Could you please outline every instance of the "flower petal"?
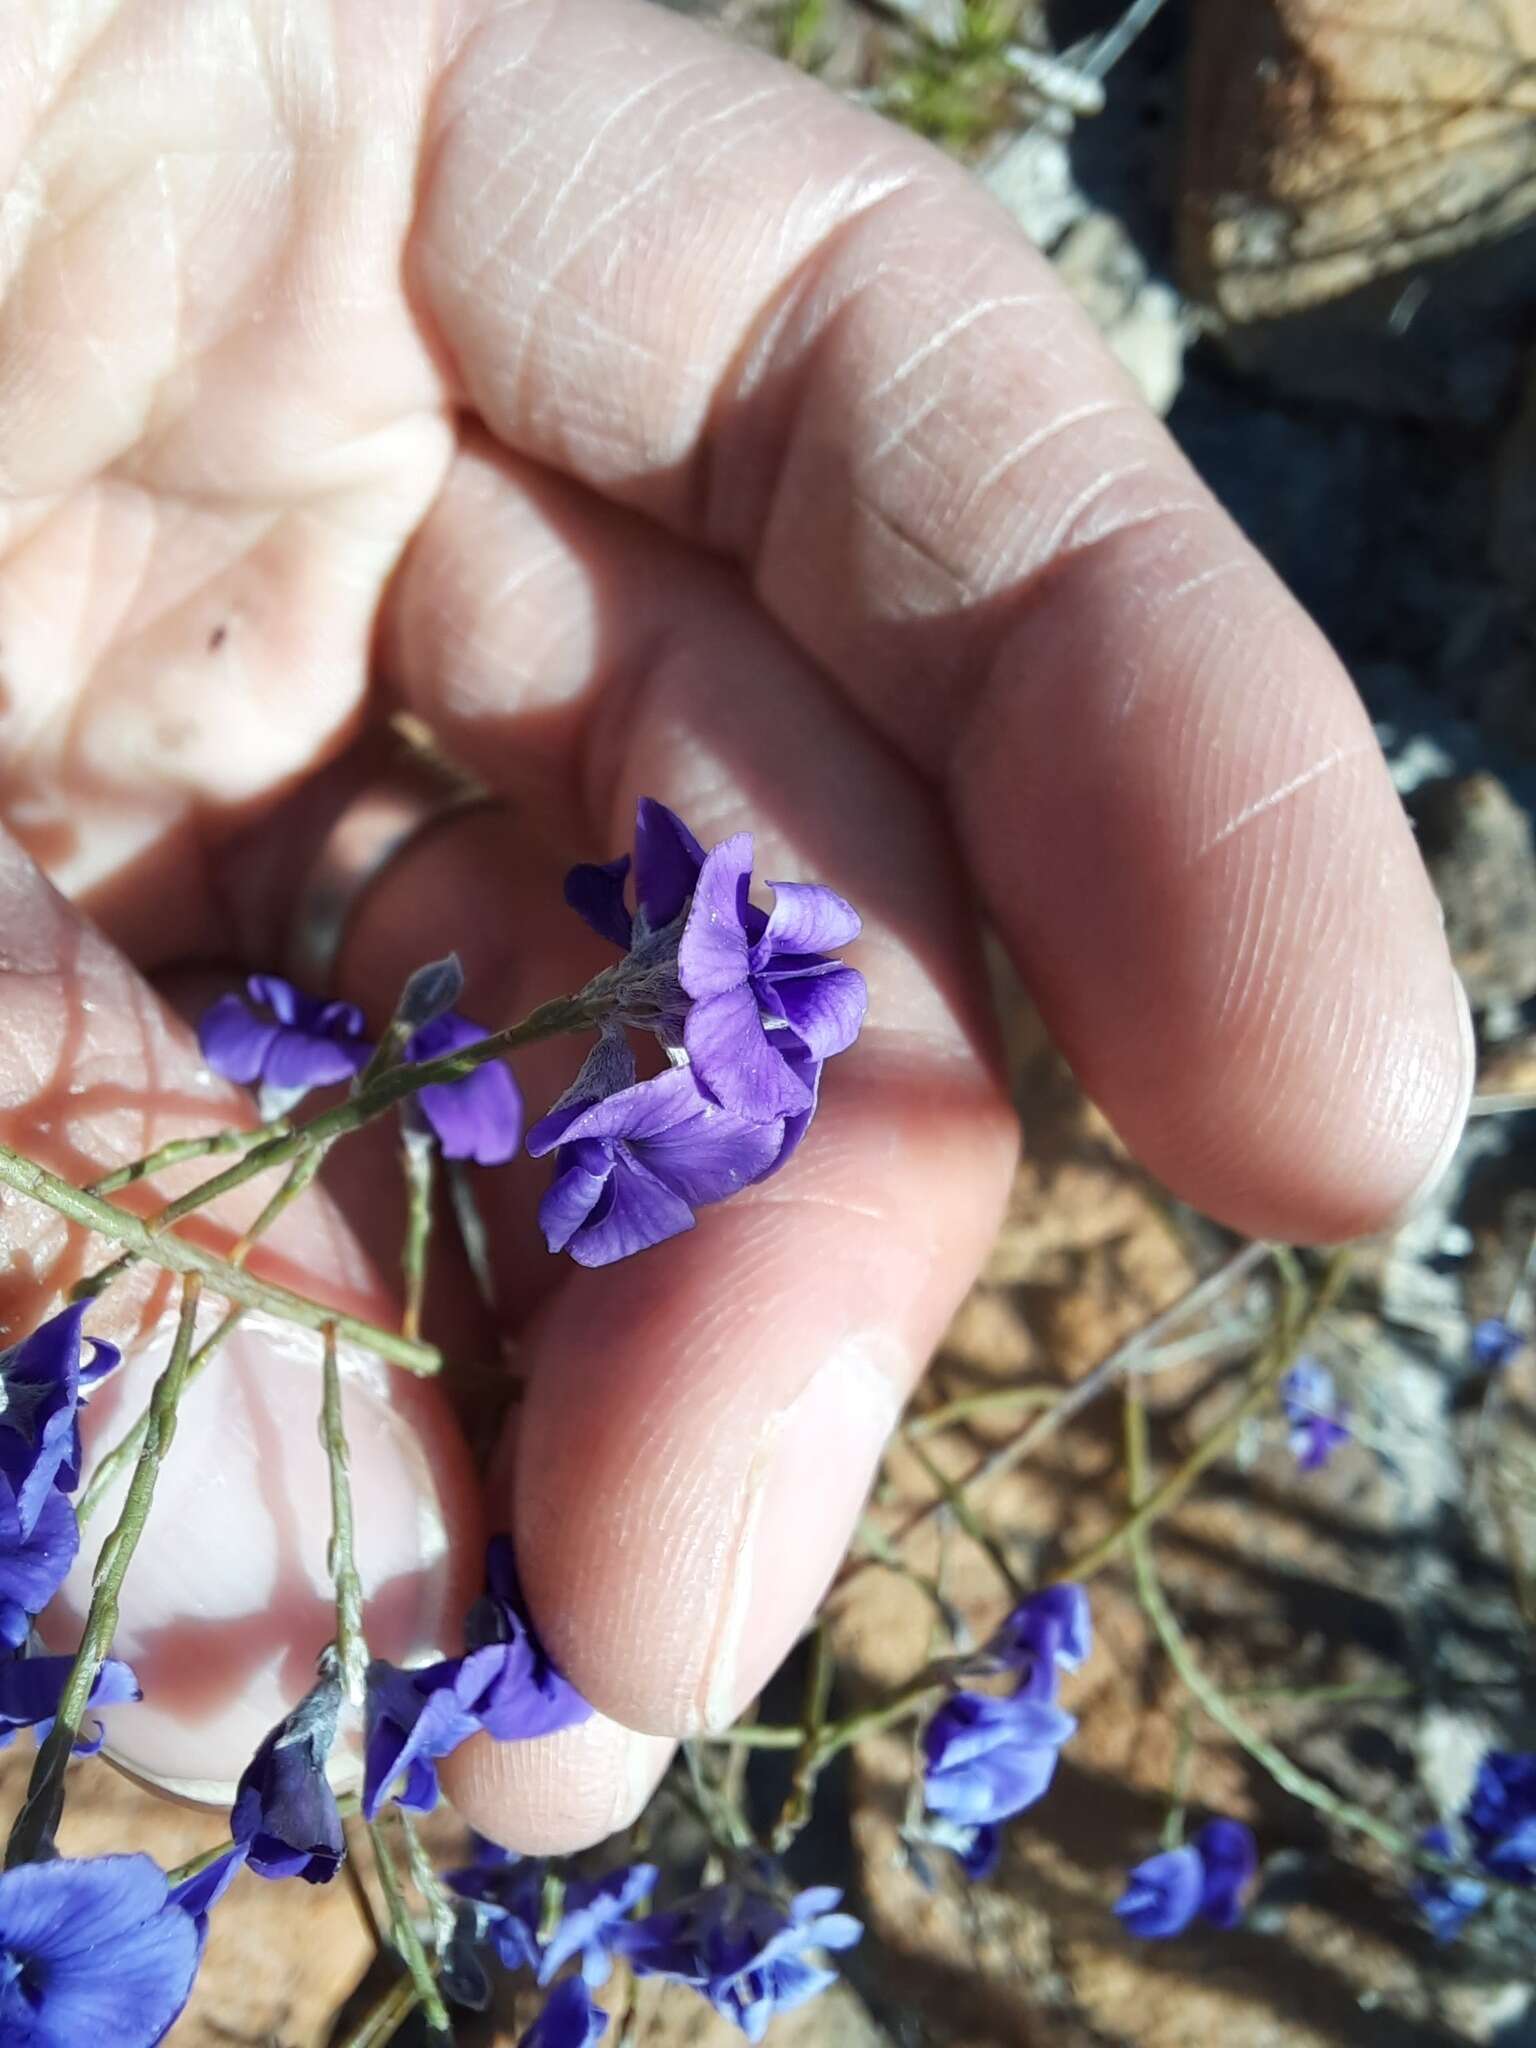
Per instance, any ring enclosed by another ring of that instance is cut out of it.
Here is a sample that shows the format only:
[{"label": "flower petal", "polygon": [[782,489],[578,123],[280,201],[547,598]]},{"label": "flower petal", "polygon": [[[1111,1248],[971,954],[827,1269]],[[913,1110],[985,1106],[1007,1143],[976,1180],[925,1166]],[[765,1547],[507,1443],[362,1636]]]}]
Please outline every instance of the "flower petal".
[{"label": "flower petal", "polygon": [[634,843],[635,857],[636,901],[649,929],[654,931],[672,922],[695,889],[706,855],[700,843],[677,815],[655,799],[643,797],[637,802]]},{"label": "flower petal", "polygon": [[1150,1939],[1166,1938],[1182,1932],[1191,1924],[1199,1908],[1203,1876],[1201,1856],[1194,1847],[1187,1845],[1149,1858],[1129,1872],[1126,1890],[1113,1909],[1132,1935]]},{"label": "flower petal", "polygon": [[857,939],[863,926],[857,911],[834,891],[820,885],[770,881],[775,898],[760,945],[772,954],[832,954]]},{"label": "flower petal", "polygon": [[695,1003],[685,1019],[684,1042],[699,1083],[723,1107],[752,1121],[765,1122],[803,1112],[812,1107],[812,1093],[771,1043],[759,1017],[757,999],[746,984]]},{"label": "flower petal", "polygon": [[200,1050],[210,1069],[225,1078],[248,1086],[260,1078],[267,1054],[281,1027],[277,1023],[254,1016],[240,997],[232,994],[219,998],[201,1016],[197,1029]]},{"label": "flower petal", "polygon": [[784,1147],[784,1126],[781,1120],[765,1123],[750,1122],[699,1097],[697,1113],[648,1139],[632,1141],[644,1164],[669,1188],[695,1208],[728,1198],[771,1171]]},{"label": "flower petal", "polygon": [[766,1005],[780,1014],[816,1058],[827,1059],[847,1049],[857,1037],[867,1011],[868,997],[864,978],[857,970],[836,964],[783,975],[768,974],[755,980]]},{"label": "flower petal", "polygon": [[192,1918],[169,1901],[164,1875],[146,1855],[121,1855],[20,1865],[0,1876],[0,1951],[25,1960],[27,1988],[15,1981],[0,1988],[0,2039],[39,2048],[100,2041],[118,2048],[155,2048],[187,2002],[200,1948]]},{"label": "flower petal", "polygon": [[571,868],[565,877],[564,892],[566,903],[596,933],[624,951],[629,949],[632,937],[632,919],[624,900],[625,883],[630,867],[629,856],[621,856],[607,863],[582,863]]},{"label": "flower petal", "polygon": [[[607,1196],[613,1168],[612,1158],[602,1146],[594,1142],[563,1148],[557,1162],[556,1173],[539,1204],[539,1223],[550,1253],[560,1253],[593,1216]],[[602,1160],[600,1170],[589,1162]]]},{"label": "flower petal", "polygon": [[745,927],[753,854],[753,835],[740,832],[711,849],[699,873],[687,922],[679,945],[678,970],[683,989],[697,1002],[736,989],[745,981],[749,963],[749,946]]},{"label": "flower petal", "polygon": [[616,1156],[613,1176],[610,1182],[611,1200],[602,1215],[570,1239],[568,1247],[572,1259],[588,1268],[601,1267],[691,1229],[695,1220],[690,1206],[635,1160],[621,1152]]},{"label": "flower petal", "polygon": [[366,1062],[370,1051],[365,1041],[356,1038],[340,1042],[297,1028],[282,1027],[276,1032],[264,1059],[261,1076],[265,1084],[279,1090],[308,1089],[350,1080]]}]

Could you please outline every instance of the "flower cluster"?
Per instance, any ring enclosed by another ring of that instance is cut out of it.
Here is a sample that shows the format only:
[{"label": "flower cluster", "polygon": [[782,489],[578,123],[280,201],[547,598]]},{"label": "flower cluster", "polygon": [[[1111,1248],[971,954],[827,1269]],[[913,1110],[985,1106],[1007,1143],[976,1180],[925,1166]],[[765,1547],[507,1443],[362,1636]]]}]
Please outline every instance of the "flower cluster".
[{"label": "flower cluster", "polygon": [[[0,1749],[21,1729],[34,1728],[45,1738],[58,1709],[74,1659],[36,1654],[32,1622],[60,1588],[79,1548],[79,1534],[71,1499],[81,1476],[80,1410],[83,1390],[120,1363],[116,1346],[83,1336],[86,1303],[71,1304],[0,1355]],[[138,1700],[142,1693],[128,1665],[108,1657],[96,1674],[87,1704],[96,1708]],[[100,1724],[88,1725],[75,1741],[76,1754],[94,1754],[104,1740]]]},{"label": "flower cluster", "polygon": [[806,2003],[835,1982],[835,1972],[813,1958],[852,1947],[863,1934],[858,1920],[839,1910],[841,1893],[817,1887],[786,1898],[777,1871],[763,1870],[757,1882],[720,1885],[641,1918],[633,1917],[657,1884],[658,1870],[646,1862],[625,1866],[593,1879],[560,1879],[546,1866],[481,1843],[473,1863],[448,1875],[448,1884],[481,1915],[481,1936],[507,1970],[527,1970],[545,1987],[574,1961],[579,1973],[558,1983],[528,2042],[551,2044],[598,2039],[605,2021],[589,1996],[606,1982],[615,1959],[622,1958],[637,1975],[660,1978],[691,1988],[756,2044],[774,2017]]},{"label": "flower cluster", "polygon": [[1257,1850],[1252,1832],[1245,1824],[1219,1817],[1206,1824],[1190,1843],[1155,1854],[1130,1870],[1125,1891],[1113,1909],[1131,1934],[1148,1939],[1167,1938],[1184,1932],[1198,1916],[1219,1929],[1230,1930],[1241,1921],[1244,1895],[1257,1871]]},{"label": "flower cluster", "polygon": [[1001,1696],[958,1690],[935,1712],[924,1733],[924,1796],[931,1817],[927,1837],[952,1850],[973,1879],[991,1874],[1001,1850],[1000,1825],[1042,1797],[1052,1780],[1061,1747],[1077,1729],[1076,1720],[1056,1704],[1060,1672],[1078,1669],[1091,1651],[1091,1614],[1082,1588],[1064,1583],[1029,1597],[1013,1611],[980,1654],[960,1668],[965,1675],[1010,1676],[1016,1681],[1012,1693]]},{"label": "flower cluster", "polygon": [[1315,1358],[1303,1356],[1292,1366],[1280,1383],[1280,1399],[1288,1422],[1290,1449],[1300,1471],[1309,1472],[1326,1467],[1336,1449],[1350,1438],[1346,1407],[1339,1399],[1331,1372]]},{"label": "flower cluster", "polygon": [[[198,1026],[199,1044],[208,1065],[222,1077],[256,1088],[262,1114],[269,1118],[285,1114],[313,1089],[355,1079],[375,1052],[361,1011],[347,1002],[315,1000],[276,975],[249,976],[245,996],[226,994],[205,1011]],[[414,1098],[415,1110],[446,1158],[468,1160],[487,1166],[505,1163],[517,1154],[522,1135],[523,1101],[511,1072],[501,1061],[489,1061],[456,1081],[425,1086]],[[452,1010],[425,1022],[406,1041],[403,1057],[407,1064],[421,1064],[481,1041],[487,1031]]]},{"label": "flower cluster", "polygon": [[[555,1174],[539,1211],[547,1244],[586,1266],[602,1266],[692,1228],[695,1212],[777,1172],[797,1148],[816,1110],[823,1063],[854,1043],[867,1007],[863,977],[830,955],[857,937],[861,920],[840,896],[818,885],[776,882],[770,913],[750,902],[754,842],[749,834],[735,834],[706,853],[681,819],[653,799],[639,800],[633,858],[575,868],[566,880],[567,900],[594,930],[624,951],[624,959],[591,986],[611,999],[598,1042],[570,1089],[530,1131],[526,1148],[535,1158],[555,1153]],[[640,1080],[624,1027],[653,1033],[669,1057],[665,1072]],[[632,864],[634,909],[624,901]]]}]

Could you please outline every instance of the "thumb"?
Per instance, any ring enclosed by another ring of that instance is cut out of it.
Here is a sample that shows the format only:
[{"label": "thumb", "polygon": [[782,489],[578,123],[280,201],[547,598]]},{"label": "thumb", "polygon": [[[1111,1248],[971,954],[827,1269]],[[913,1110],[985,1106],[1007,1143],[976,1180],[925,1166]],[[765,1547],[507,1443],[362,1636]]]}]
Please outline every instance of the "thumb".
[{"label": "thumb", "polygon": [[[251,1313],[185,1395],[146,1529],[126,1576],[115,1651],[135,1668],[145,1699],[110,1711],[109,1752],[134,1773],[186,1796],[222,1802],[263,1734],[310,1682],[317,1654],[334,1632],[326,1553],[330,1516],[326,1459],[318,1436],[320,1341],[315,1334]],[[82,1184],[180,1137],[251,1122],[249,1102],[205,1070],[192,1036],[117,952],[62,900],[12,841],[0,834],[0,1140]],[[371,1648],[397,1661],[457,1646],[463,1609],[477,1571],[480,1534],[468,1461],[439,1389],[347,1347],[341,1356],[357,1535]],[[112,1285],[90,1311],[86,1330],[124,1345],[125,1364],[93,1392],[83,1423],[87,1469],[141,1414],[170,1348],[179,1290],[170,1277],[145,1268]],[[115,1249],[25,1197],[0,1194],[0,1342],[12,1342],[46,1316],[81,1275],[106,1262]],[[388,1324],[399,1310],[333,1203],[313,1188],[286,1212],[251,1265],[355,1314]],[[80,1557],[40,1627],[51,1648],[68,1649],[79,1639],[95,1559],[122,1502],[124,1474],[84,1524]],[[208,1213],[208,1235],[228,1243],[274,1190],[268,1175]],[[147,1211],[210,1171],[203,1161],[127,1189],[119,1199]],[[198,1333],[219,1319],[225,1304],[208,1299]]]}]

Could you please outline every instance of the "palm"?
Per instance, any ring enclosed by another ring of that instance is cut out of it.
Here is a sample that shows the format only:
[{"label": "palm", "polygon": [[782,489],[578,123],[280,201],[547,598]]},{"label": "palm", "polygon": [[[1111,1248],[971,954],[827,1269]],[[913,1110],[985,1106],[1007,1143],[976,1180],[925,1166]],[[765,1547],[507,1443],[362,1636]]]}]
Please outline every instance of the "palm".
[{"label": "palm", "polygon": [[[466,11],[452,48],[431,48],[417,9],[334,8],[329,46],[293,45],[264,5],[215,11],[195,37],[168,0],[137,0],[81,60],[25,153],[6,290],[0,313],[0,626],[12,828],[146,966],[230,948],[230,929],[279,930],[306,801],[266,808],[329,755],[388,685],[513,804],[432,840],[367,903],[341,963],[345,989],[378,1007],[416,960],[457,944],[481,1015],[510,1017],[586,964],[554,887],[565,854],[615,851],[637,790],[676,804],[704,836],[750,823],[774,871],[832,880],[866,911],[872,1026],[830,1084],[818,1140],[788,1174],[663,1250],[601,1276],[570,1276],[530,1248],[535,1178],[519,1167],[487,1187],[504,1300],[529,1329],[530,1392],[490,1512],[515,1522],[535,1605],[572,1673],[616,1719],[671,1734],[733,1712],[784,1650],[832,1569],[891,1418],[985,1245],[1013,1146],[983,1018],[973,900],[995,919],[1076,1065],[1150,1164],[1188,1196],[1250,1230],[1335,1236],[1388,1215],[1434,1163],[1468,1079],[1436,918],[1360,710],[1320,644],[1135,405],[1043,268],[956,174],[828,97],[630,0]],[[486,1824],[532,1843],[599,1832],[640,1796],[659,1753],[605,1722],[556,1769],[515,1752],[467,1763],[458,1791]],[[156,1022],[149,1095],[72,1143],[103,1160],[210,1108],[186,1039]],[[252,1525],[299,1518],[292,1601],[261,1593],[263,1650],[312,1635],[323,1538],[294,1499],[248,1484]],[[143,1018],[123,1024],[123,969],[85,947],[110,989],[72,1058],[145,1062]],[[311,1224],[300,1248],[316,1284],[390,1300],[340,1226]],[[195,1706],[172,1703],[212,1773],[249,1747],[249,1700]],[[54,922],[42,947],[63,1006],[79,991],[78,943]],[[226,1517],[241,1487],[216,1404],[207,1422]],[[382,1529],[413,1480],[392,1453],[372,1481]],[[570,1071],[564,1048],[521,1070],[538,1106]],[[23,1060],[9,1100],[58,1089],[58,1069]],[[173,1617],[176,1593],[150,1571],[142,1612]],[[279,1406],[270,1427],[297,1446],[309,1419]],[[453,1495],[453,1453],[438,1434],[438,1501]],[[433,1565],[422,1614],[458,1596]]]}]

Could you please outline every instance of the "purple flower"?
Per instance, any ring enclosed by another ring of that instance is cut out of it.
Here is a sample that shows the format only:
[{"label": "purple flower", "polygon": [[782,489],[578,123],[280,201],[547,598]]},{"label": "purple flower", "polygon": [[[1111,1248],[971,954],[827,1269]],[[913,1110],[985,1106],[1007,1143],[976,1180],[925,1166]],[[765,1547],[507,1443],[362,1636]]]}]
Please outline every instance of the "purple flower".
[{"label": "purple flower", "polygon": [[247,1851],[245,1844],[234,1843],[205,1866],[169,1889],[169,1900],[192,1918],[197,1937],[197,1953],[200,1958],[207,1939],[209,1918],[213,1906],[221,1900],[238,1872],[245,1866]]},{"label": "purple flower", "polygon": [[1148,1939],[1166,1938],[1183,1932],[1199,1915],[1225,1931],[1237,1926],[1241,1918],[1243,1894],[1257,1870],[1257,1850],[1251,1831],[1244,1824],[1217,1818],[1200,1831],[1192,1843],[1153,1856],[1131,1869],[1124,1894],[1113,1909],[1132,1935]]},{"label": "purple flower", "polygon": [[559,1671],[537,1637],[522,1597],[509,1538],[499,1534],[487,1544],[487,1590],[471,1610],[466,1627],[468,1653],[418,1670],[401,1670],[379,1659],[370,1666],[365,1707],[366,1731],[363,1812],[371,1820],[392,1785],[403,1776],[405,1783],[397,1795],[401,1804],[428,1811],[439,1796],[434,1763],[480,1731],[500,1740],[523,1740],[551,1734],[586,1721],[594,1710]]},{"label": "purple flower", "polygon": [[200,1956],[193,1918],[170,1900],[163,1872],[145,1855],[117,1855],[104,1858],[26,1863],[0,1874],[0,2040],[9,2048],[88,2048],[99,2041],[115,2048],[151,2048],[163,2040],[187,2001]]},{"label": "purple flower", "polygon": [[1052,1779],[1061,1746],[1076,1731],[1077,1721],[1052,1703],[1020,1694],[1006,1699],[960,1691],[938,1709],[924,1733],[926,1803],[930,1811],[961,1826],[991,1825],[1020,1812],[1043,1796]]},{"label": "purple flower", "polygon": [[345,1856],[345,1841],[337,1803],[325,1770],[335,1739],[341,1700],[340,1684],[330,1676],[322,1679],[264,1738],[240,1778],[230,1820],[231,1837],[245,1849],[251,1870],[273,1881],[298,1875],[311,1884],[331,1881]]},{"label": "purple flower", "polygon": [[[1466,1920],[1487,1901],[1487,1888],[1473,1879],[1424,1871],[1410,1890],[1410,1897],[1423,1915],[1435,1940],[1442,1944],[1451,1942],[1459,1933]],[[1449,1830],[1440,1824],[1425,1831],[1420,1838],[1421,1849],[1452,1861],[1456,1852]]]},{"label": "purple flower", "polygon": [[634,872],[636,910],[633,916],[625,904],[625,885],[632,863],[627,855],[601,865],[584,864],[571,869],[565,881],[566,901],[594,931],[628,953],[641,940],[672,925],[691,897],[705,859],[704,850],[680,818],[657,800],[641,797],[636,809]]},{"label": "purple flower", "polygon": [[33,1617],[40,1613],[62,1584],[78,1551],[79,1535],[75,1514],[67,1498],[51,1489],[43,1494],[33,1525],[25,1530],[17,1496],[7,1481],[0,1477],[0,1644],[19,1650],[27,1641]]},{"label": "purple flower", "polygon": [[684,1022],[684,1043],[702,1088],[724,1108],[757,1123],[805,1113],[813,1106],[809,1083],[782,1057],[786,1045],[797,1042],[818,1062],[846,1050],[858,1035],[868,1001],[864,979],[826,954],[856,939],[862,924],[851,906],[827,887],[774,882],[775,906],[767,917],[748,900],[754,846],[750,833],[728,838],[708,854],[700,871],[678,951],[678,978],[692,1002]]},{"label": "purple flower", "polygon": [[1490,1317],[1479,1321],[1473,1328],[1470,1347],[1473,1360],[1479,1367],[1491,1372],[1499,1371],[1511,1362],[1525,1347],[1525,1337],[1502,1318]]},{"label": "purple flower", "polygon": [[609,1979],[614,1952],[623,1948],[632,1910],[653,1891],[659,1873],[655,1865],[638,1863],[617,1869],[593,1881],[571,1880],[565,1887],[560,1922],[547,1941],[538,1969],[538,1982],[546,1985],[573,1956],[581,1956],[580,1975],[590,1988],[599,1988]]},{"label": "purple flower", "polygon": [[1055,1698],[1059,1671],[1080,1669],[1093,1645],[1091,1609],[1085,1589],[1072,1583],[1052,1585],[1028,1597],[1010,1614],[976,1659],[970,1660],[966,1668],[976,1674],[1009,1671],[1021,1677],[1020,1691],[1030,1698],[1049,1701]]},{"label": "purple flower", "polygon": [[[9,1745],[18,1729],[34,1728],[41,1743],[51,1728],[75,1660],[72,1656],[16,1656],[0,1661],[0,1749]],[[90,1691],[88,1707],[100,1707],[142,1699],[142,1691],[130,1666],[110,1657],[103,1662]],[[99,1722],[88,1732],[81,1732],[73,1746],[74,1755],[96,1755],[106,1738]]]},{"label": "purple flower", "polygon": [[488,1842],[477,1840],[475,1860],[468,1866],[446,1873],[446,1882],[459,1896],[482,1909],[486,1933],[505,1969],[538,1971],[541,1957],[540,1930],[543,1921],[546,1866],[541,1860],[528,1860]]},{"label": "purple flower", "polygon": [[607,2015],[595,2005],[583,1980],[577,1976],[563,1982],[551,1992],[542,2011],[521,2038],[518,2048],[593,2048],[607,2030]]},{"label": "purple flower", "polygon": [[90,1303],[80,1302],[66,1307],[17,1344],[0,1353],[0,1473],[14,1491],[23,1534],[31,1534],[48,1490],[72,1491],[79,1481],[81,1456],[78,1416],[81,1386],[101,1378],[121,1361],[116,1346],[90,1338],[91,1359],[82,1363],[82,1321]]},{"label": "purple flower", "polygon": [[197,1028],[201,1053],[213,1071],[230,1080],[259,1088],[264,1111],[275,1115],[292,1106],[313,1088],[349,1080],[365,1065],[371,1053],[361,1011],[349,1003],[317,1000],[276,975],[252,975],[246,982],[247,998],[232,994],[219,998],[203,1015]]},{"label": "purple flower", "polygon": [[[505,1163],[516,1155],[522,1134],[523,1101],[513,1075],[503,1059],[489,1060],[457,1081],[428,1085],[413,1100],[436,1136],[445,1158],[471,1160],[485,1167]],[[429,1061],[482,1040],[490,1034],[458,1013],[448,1012],[419,1029],[407,1043],[405,1058],[412,1063]]]},{"label": "purple flower", "polygon": [[1290,1425],[1290,1448],[1300,1470],[1308,1472],[1325,1467],[1337,1447],[1349,1439],[1351,1433],[1346,1423],[1347,1408],[1339,1401],[1331,1372],[1313,1357],[1301,1356],[1280,1382],[1280,1399]]},{"label": "purple flower", "polygon": [[1477,1861],[1493,1875],[1526,1886],[1536,1881],[1536,1753],[1488,1752],[1481,1761],[1462,1820]]},{"label": "purple flower", "polygon": [[836,1972],[807,1960],[809,1951],[850,1949],[862,1937],[862,1926],[853,1916],[837,1911],[842,1895],[836,1888],[820,1887],[801,1892],[785,1906],[764,1894],[726,1886],[701,1894],[683,1906],[631,1925],[621,1945],[637,1975],[660,1975],[698,1989],[721,2016],[734,2022],[753,2044],[761,2041],[771,2020],[817,1996],[836,1981]]},{"label": "purple flower", "polygon": [[701,1093],[689,1066],[674,1066],[654,1078],[635,1083],[627,1051],[608,1038],[599,1049],[606,1062],[605,1077],[623,1078],[628,1060],[628,1083],[596,1099],[579,1093],[583,1083],[528,1132],[527,1151],[538,1158],[559,1147],[555,1176],[540,1205],[540,1221],[550,1251],[568,1250],[578,1264],[598,1268],[693,1228],[695,1207],[724,1199],[781,1165],[792,1142],[783,1119],[758,1123],[726,1111]]}]

